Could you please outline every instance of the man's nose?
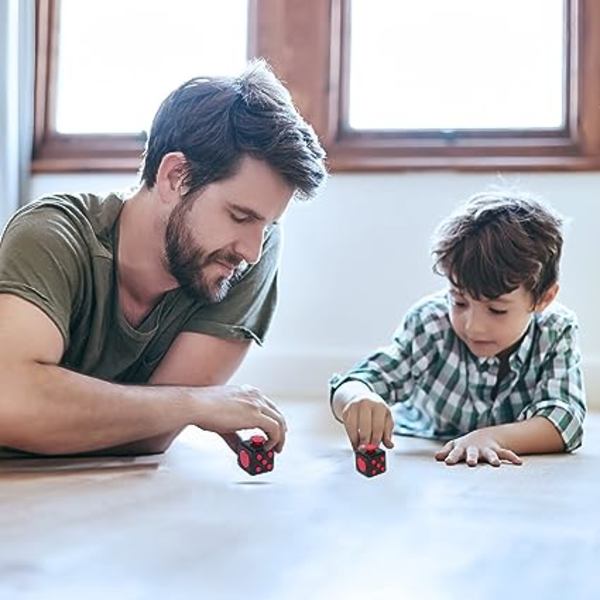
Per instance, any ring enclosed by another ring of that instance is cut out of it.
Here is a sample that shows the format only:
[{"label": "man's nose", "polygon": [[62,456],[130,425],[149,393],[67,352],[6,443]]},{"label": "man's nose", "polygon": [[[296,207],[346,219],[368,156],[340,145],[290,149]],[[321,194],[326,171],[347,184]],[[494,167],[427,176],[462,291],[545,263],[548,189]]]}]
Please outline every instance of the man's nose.
[{"label": "man's nose", "polygon": [[243,239],[238,246],[237,252],[239,253],[248,264],[254,264],[258,262],[262,256],[263,244],[263,234],[261,228],[260,233],[252,232]]}]

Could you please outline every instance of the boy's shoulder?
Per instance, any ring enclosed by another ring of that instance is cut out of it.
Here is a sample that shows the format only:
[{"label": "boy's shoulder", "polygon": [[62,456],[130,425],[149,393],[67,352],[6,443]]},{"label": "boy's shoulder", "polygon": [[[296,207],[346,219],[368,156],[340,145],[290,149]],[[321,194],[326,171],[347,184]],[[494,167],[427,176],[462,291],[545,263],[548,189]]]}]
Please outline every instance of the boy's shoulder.
[{"label": "boy's shoulder", "polygon": [[410,307],[406,314],[405,321],[405,326],[414,330],[420,330],[430,334],[442,333],[448,330],[451,326],[449,315],[449,307],[447,291],[444,290],[433,293],[422,298]]},{"label": "boy's shoulder", "polygon": [[575,313],[563,305],[555,301],[541,313],[535,313],[534,317],[535,327],[537,331],[539,348],[542,354],[552,348],[562,339],[573,340],[576,334],[578,327],[578,321]]},{"label": "boy's shoulder", "polygon": [[551,305],[546,308],[543,312],[535,314],[535,318],[538,325],[543,328],[550,328],[560,330],[562,330],[568,327],[578,326],[578,321],[575,312],[558,302],[554,301]]}]

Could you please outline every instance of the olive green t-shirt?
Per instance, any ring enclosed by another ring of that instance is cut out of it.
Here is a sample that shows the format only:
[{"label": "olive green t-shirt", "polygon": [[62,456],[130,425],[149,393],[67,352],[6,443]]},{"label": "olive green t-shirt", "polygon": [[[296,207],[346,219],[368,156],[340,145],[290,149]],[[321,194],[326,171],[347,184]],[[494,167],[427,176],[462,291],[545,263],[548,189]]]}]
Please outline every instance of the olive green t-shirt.
[{"label": "olive green t-shirt", "polygon": [[261,344],[272,318],[277,296],[277,273],[280,250],[280,226],[272,227],[266,236],[261,260],[249,268],[221,302],[211,304],[194,299],[180,288],[167,292],[136,329],[128,323],[120,309],[117,284],[118,228],[119,217],[125,201],[117,193],[102,197],[91,194],[49,196],[29,204],[18,211],[7,224],[0,242],[0,293],[14,294],[36,305],[56,324],[64,339],[65,349],[60,365],[85,374],[111,381],[134,383],[146,382],[180,332],[195,332],[231,339],[252,339]]}]

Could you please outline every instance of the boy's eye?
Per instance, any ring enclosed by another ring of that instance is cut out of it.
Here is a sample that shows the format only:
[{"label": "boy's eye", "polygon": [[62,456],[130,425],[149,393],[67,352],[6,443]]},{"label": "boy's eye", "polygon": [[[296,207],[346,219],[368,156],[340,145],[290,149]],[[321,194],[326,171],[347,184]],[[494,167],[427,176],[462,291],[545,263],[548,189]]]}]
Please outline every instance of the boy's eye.
[{"label": "boy's eye", "polygon": [[463,301],[462,301],[455,298],[452,301],[453,305],[459,307],[465,307],[466,305],[467,304]]},{"label": "boy's eye", "polygon": [[501,310],[489,307],[491,308],[489,309],[492,314],[499,315],[503,315],[507,313],[507,310]]}]

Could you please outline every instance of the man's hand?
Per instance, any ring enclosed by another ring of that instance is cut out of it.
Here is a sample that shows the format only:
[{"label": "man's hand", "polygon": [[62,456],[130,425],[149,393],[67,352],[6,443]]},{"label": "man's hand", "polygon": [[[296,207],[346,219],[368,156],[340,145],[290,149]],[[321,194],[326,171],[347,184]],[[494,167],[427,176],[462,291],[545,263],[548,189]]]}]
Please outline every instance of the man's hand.
[{"label": "man's hand", "polygon": [[448,465],[453,465],[464,461],[470,466],[475,466],[480,462],[486,462],[498,468],[503,460],[516,465],[522,465],[522,459],[511,450],[502,446],[489,427],[471,432],[447,443],[434,456],[439,461],[443,461]]},{"label": "man's hand", "polygon": [[238,430],[258,428],[262,430],[269,439],[265,445],[267,450],[273,449],[280,453],[284,446],[287,427],[284,417],[275,404],[257,389],[247,385],[226,385],[192,389],[192,396],[197,399],[199,408],[199,417],[196,424],[203,429],[220,434],[229,446],[236,452],[240,438],[237,434]]},{"label": "man's hand", "polygon": [[382,443],[388,448],[393,448],[392,434],[394,425],[392,414],[389,407],[381,397],[373,392],[368,391],[360,393],[348,402],[344,407],[341,414],[341,418],[346,430],[349,439],[354,449],[364,445],[371,444],[378,446]]}]

